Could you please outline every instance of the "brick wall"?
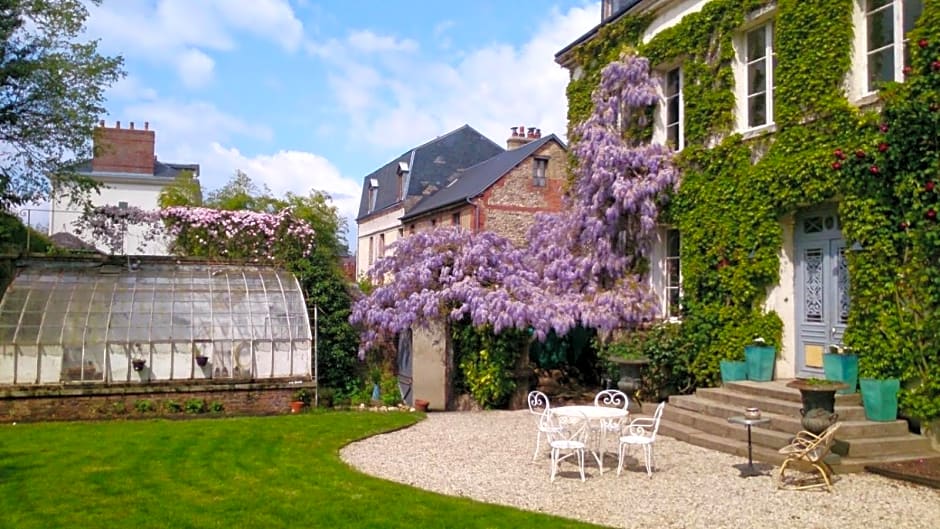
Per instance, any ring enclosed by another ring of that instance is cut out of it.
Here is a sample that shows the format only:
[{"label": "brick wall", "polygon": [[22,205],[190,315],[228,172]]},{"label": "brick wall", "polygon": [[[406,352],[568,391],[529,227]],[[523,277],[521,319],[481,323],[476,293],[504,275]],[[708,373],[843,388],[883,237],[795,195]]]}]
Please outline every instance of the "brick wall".
[{"label": "brick wall", "polygon": [[[557,211],[561,210],[563,192],[567,179],[567,154],[557,143],[549,142],[484,193],[481,202],[481,229],[493,231],[510,239],[516,244],[523,244],[527,233],[533,224],[536,213],[546,211]],[[535,158],[539,157],[548,158],[545,187],[534,186],[533,178]]]},{"label": "brick wall", "polygon": [[144,129],[135,129],[132,121],[128,128],[121,128],[120,122],[116,122],[116,127],[106,127],[102,121],[94,134],[95,153],[92,163],[92,171],[97,172],[107,172],[141,174],[152,175],[154,170],[155,144],[155,133],[149,130],[149,124],[145,123]]},{"label": "brick wall", "polygon": [[[39,386],[32,388],[19,388],[0,391],[0,422],[18,422],[163,417],[188,417],[197,416],[186,412],[187,400],[200,400],[206,403],[207,411],[200,415],[261,415],[290,413],[289,403],[298,389],[307,388],[312,398],[316,384],[308,382],[302,384],[281,381],[267,382],[219,384],[159,384],[116,386]],[[145,412],[137,411],[137,404],[147,401],[157,409]],[[221,404],[223,411],[215,412],[208,409],[215,403]],[[183,407],[182,411],[172,411],[171,402]]]}]

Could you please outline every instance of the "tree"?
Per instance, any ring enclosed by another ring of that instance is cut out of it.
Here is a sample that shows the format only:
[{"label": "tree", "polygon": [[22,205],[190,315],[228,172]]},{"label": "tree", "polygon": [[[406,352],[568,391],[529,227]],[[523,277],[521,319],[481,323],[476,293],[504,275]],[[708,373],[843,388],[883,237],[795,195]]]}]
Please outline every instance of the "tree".
[{"label": "tree", "polygon": [[[96,41],[80,42],[88,12],[82,0],[0,0],[0,140],[4,145],[5,156],[0,159],[0,206],[7,207],[47,198],[52,190],[48,177],[56,174],[55,185],[61,193],[73,195],[94,185],[89,180],[80,178],[69,170],[77,159],[88,159],[91,153],[90,140],[98,117],[104,113],[104,90],[124,75],[121,58],[98,55]],[[96,4],[101,0],[90,0]]]},{"label": "tree", "polygon": [[271,212],[276,210],[276,200],[266,186],[259,188],[246,172],[238,170],[233,176],[222,188],[210,192],[206,200],[207,207],[225,210],[246,210]]},{"label": "tree", "polygon": [[188,170],[184,170],[169,184],[164,187],[161,191],[158,198],[158,206],[161,208],[167,208],[177,206],[202,206],[203,204],[201,184],[193,172]]}]

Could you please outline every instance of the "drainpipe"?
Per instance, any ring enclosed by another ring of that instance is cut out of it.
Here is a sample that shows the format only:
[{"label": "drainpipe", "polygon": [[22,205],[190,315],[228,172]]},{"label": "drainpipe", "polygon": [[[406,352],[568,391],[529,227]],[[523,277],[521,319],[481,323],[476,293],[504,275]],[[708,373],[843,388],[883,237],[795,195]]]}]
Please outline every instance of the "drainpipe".
[{"label": "drainpipe", "polygon": [[474,203],[471,198],[465,198],[467,204],[473,206],[474,210],[472,226],[472,232],[477,233],[480,229],[480,209],[478,204]]}]

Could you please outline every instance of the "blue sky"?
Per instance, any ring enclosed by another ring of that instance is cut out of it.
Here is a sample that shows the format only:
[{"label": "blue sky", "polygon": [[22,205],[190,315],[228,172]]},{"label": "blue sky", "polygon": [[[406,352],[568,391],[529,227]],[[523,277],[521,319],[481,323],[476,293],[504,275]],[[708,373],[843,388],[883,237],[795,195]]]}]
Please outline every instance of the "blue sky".
[{"label": "blue sky", "polygon": [[479,0],[472,2],[413,0],[104,0],[100,6],[90,6],[87,36],[99,39],[101,53],[124,56],[127,77],[108,91],[107,125],[149,122],[156,135],[157,156],[166,162],[200,163],[204,191],[221,186],[239,169],[280,195],[287,191],[304,194],[313,189],[329,192],[355,234],[355,217],[363,177],[400,153],[467,123],[502,145],[514,125],[536,126],[564,137],[567,72],[554,63],[554,54],[600,21],[599,2],[583,0]]}]

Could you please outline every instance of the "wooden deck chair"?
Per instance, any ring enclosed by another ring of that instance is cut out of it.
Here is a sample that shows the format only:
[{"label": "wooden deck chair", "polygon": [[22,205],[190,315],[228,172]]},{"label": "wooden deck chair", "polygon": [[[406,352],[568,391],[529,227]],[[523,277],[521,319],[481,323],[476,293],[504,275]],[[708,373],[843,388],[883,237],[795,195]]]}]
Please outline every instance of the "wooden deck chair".
[{"label": "wooden deck chair", "polygon": [[[776,487],[793,490],[804,490],[824,487],[831,493],[833,469],[823,459],[829,454],[834,434],[842,423],[836,422],[818,435],[805,431],[800,431],[787,446],[780,448],[778,452],[787,456],[776,473]],[[818,472],[819,476],[805,479],[787,478],[785,472],[792,463],[799,470],[802,466],[808,473],[813,474]]]}]

